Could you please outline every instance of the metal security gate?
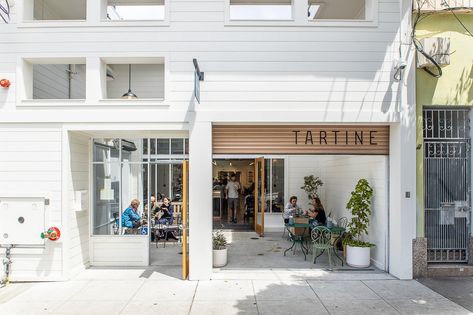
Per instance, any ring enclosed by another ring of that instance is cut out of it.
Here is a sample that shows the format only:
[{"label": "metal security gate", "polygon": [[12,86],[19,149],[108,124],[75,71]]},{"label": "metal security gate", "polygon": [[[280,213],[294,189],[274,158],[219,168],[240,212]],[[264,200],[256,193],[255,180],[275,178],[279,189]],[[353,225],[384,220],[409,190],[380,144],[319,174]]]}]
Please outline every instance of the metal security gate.
[{"label": "metal security gate", "polygon": [[423,109],[424,166],[424,195],[425,217],[425,235],[427,239],[428,255],[428,262],[467,262],[470,230],[470,160],[469,111],[465,109]]}]

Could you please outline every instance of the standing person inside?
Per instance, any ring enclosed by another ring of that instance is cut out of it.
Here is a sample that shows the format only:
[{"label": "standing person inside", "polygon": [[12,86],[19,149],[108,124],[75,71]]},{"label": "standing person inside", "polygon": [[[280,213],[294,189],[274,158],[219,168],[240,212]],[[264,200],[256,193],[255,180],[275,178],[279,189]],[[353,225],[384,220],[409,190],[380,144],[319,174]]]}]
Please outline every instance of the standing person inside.
[{"label": "standing person inside", "polygon": [[230,181],[227,183],[226,188],[226,194],[228,201],[227,207],[228,211],[227,210],[228,214],[227,216],[229,224],[230,222],[237,223],[237,216],[239,208],[239,193],[241,188],[240,184],[237,180],[236,182],[236,177],[234,173],[230,177]]}]

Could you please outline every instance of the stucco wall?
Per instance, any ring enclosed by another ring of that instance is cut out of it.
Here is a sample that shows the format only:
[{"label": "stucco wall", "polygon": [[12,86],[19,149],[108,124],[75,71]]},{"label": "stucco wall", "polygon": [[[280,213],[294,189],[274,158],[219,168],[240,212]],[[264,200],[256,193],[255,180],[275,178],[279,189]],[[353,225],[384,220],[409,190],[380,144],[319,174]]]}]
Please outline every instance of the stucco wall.
[{"label": "stucco wall", "polygon": [[[426,106],[473,106],[473,40],[451,13],[443,13],[430,16],[422,20],[417,26],[416,34],[418,39],[429,37],[450,37],[450,48],[452,53],[450,56],[450,65],[442,67],[443,75],[439,78],[434,78],[421,69],[417,69],[416,74],[417,127],[417,145],[423,144],[422,125],[422,108]],[[423,151],[417,149],[417,236],[424,236],[423,167]],[[473,30],[473,13],[465,13],[463,14],[457,13],[458,17],[469,30]]]}]

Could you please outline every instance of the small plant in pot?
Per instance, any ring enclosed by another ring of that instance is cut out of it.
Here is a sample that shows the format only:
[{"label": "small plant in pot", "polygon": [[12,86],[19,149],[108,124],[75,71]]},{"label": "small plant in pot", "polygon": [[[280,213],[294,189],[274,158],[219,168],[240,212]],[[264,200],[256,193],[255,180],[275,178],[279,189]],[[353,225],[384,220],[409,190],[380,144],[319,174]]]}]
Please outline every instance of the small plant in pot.
[{"label": "small plant in pot", "polygon": [[304,177],[304,185],[300,188],[302,189],[307,193],[310,204],[311,206],[313,203],[315,198],[318,197],[318,190],[323,184],[322,180],[318,177],[314,175],[309,175]]},{"label": "small plant in pot", "polygon": [[348,229],[348,237],[344,238],[343,243],[346,247],[346,256],[347,264],[353,267],[365,268],[370,266],[370,248],[376,245],[362,240],[363,236],[368,234],[368,229],[370,221],[371,209],[371,200],[373,196],[373,190],[366,179],[360,179],[357,184],[354,191],[351,192],[351,197],[346,206],[347,209],[351,211],[352,217],[347,227]]},{"label": "small plant in pot", "polygon": [[212,238],[213,242],[213,267],[222,267],[226,265],[227,263],[227,241],[225,236],[221,230],[218,230],[213,232]]}]

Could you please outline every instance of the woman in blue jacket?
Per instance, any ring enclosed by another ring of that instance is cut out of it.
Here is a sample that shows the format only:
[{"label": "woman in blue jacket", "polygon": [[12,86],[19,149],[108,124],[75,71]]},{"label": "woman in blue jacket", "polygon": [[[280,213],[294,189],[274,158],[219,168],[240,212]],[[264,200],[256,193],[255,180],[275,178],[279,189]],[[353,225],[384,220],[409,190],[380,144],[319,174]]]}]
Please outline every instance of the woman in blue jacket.
[{"label": "woman in blue jacket", "polygon": [[140,201],[134,198],[131,202],[129,207],[125,209],[122,215],[122,227],[131,228],[137,228],[142,225],[141,224],[141,217],[137,211],[140,204]]}]

